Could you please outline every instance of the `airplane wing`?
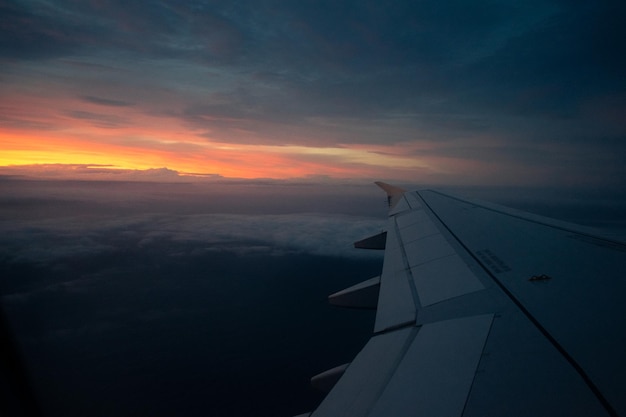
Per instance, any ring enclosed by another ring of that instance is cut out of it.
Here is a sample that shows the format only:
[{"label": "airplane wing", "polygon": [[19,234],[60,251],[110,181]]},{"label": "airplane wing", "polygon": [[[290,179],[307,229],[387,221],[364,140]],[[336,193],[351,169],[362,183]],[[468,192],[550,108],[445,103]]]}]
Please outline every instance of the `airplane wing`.
[{"label": "airplane wing", "polygon": [[599,236],[589,229],[486,203],[467,200],[428,190],[410,192],[382,183],[376,183],[388,193],[390,209],[386,232],[354,245],[385,250],[382,275],[330,296],[331,304],[360,307],[377,306],[374,335],[352,362],[312,378],[314,386],[333,387],[312,416],[467,416],[626,416],[626,244]]}]

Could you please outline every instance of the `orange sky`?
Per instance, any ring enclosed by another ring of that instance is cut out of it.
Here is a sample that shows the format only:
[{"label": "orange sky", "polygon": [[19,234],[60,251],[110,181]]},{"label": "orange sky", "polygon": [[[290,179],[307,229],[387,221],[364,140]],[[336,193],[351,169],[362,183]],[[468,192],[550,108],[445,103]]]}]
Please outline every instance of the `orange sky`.
[{"label": "orange sky", "polygon": [[[213,131],[199,128],[180,117],[156,112],[149,106],[122,106],[91,102],[76,94],[68,96],[61,92],[56,97],[20,92],[0,105],[0,110],[8,123],[0,124],[0,173],[50,177],[52,169],[57,171],[56,177],[72,177],[78,175],[73,166],[83,166],[82,173],[90,172],[88,166],[96,167],[99,174],[104,170],[153,170],[167,168],[181,175],[216,175],[233,178],[268,178],[283,179],[322,176],[333,178],[353,178],[367,180],[385,180],[421,184],[545,184],[564,180],[558,173],[559,166],[529,166],[523,162],[480,156],[496,152],[505,146],[499,138],[486,136],[441,141],[425,140],[385,143],[336,143],[324,137],[324,131],[305,126],[273,124],[268,131],[285,131],[279,141],[267,134],[269,122],[258,121],[260,133],[249,120],[224,119],[224,116],[215,116],[210,123],[226,123],[241,127]],[[567,159],[567,150],[547,144],[533,144],[535,152],[542,148],[545,155],[554,155],[556,149],[561,159]],[[567,181],[579,184],[597,179],[582,170],[579,176],[567,173]],[[357,134],[382,128],[392,132],[399,127],[387,126],[380,127],[374,124],[351,128]],[[405,134],[418,136],[420,131],[406,129]]]},{"label": "orange sky", "polygon": [[[322,145],[256,144],[248,143],[240,137],[248,132],[233,132],[237,137],[230,141],[222,135],[213,141],[206,133],[187,126],[175,117],[156,117],[138,108],[105,106],[69,98],[62,100],[58,98],[32,97],[22,95],[13,97],[2,109],[4,114],[20,122],[8,127],[0,127],[0,167],[43,164],[96,165],[119,169],[141,170],[165,167],[183,174],[215,174],[227,177],[244,178],[289,178],[319,175],[341,178],[410,178],[431,169],[425,159],[405,156],[415,146],[349,145]],[[311,134],[303,129],[303,134]]]},{"label": "orange sky", "polygon": [[[226,114],[218,107],[213,115],[210,107],[193,116],[184,112],[194,105],[179,102],[184,94],[167,88],[148,89],[135,86],[125,89],[114,83],[110,86],[103,85],[101,80],[84,85],[77,81],[86,76],[94,77],[81,67],[77,70],[63,62],[58,62],[69,72],[69,76],[52,70],[44,81],[41,77],[48,68],[33,67],[28,78],[32,85],[22,83],[21,73],[11,74],[1,91],[5,99],[0,105],[0,166],[3,172],[19,171],[33,175],[49,175],[51,165],[77,165],[120,170],[143,170],[167,168],[183,175],[215,175],[234,178],[271,178],[282,179],[321,176],[370,180],[397,180],[422,183],[462,182],[481,181],[493,167],[477,164],[470,159],[435,152],[438,148],[456,145],[453,140],[440,145],[436,139],[419,138],[420,132],[400,117],[392,120],[371,120],[307,118],[296,120],[289,119],[255,118],[253,114],[239,115],[235,109]],[[481,137],[470,142],[465,138],[465,146],[498,146],[497,141]],[[70,176],[76,174],[72,169],[60,170],[59,175]],[[188,102],[196,100],[192,89]],[[220,95],[209,95],[214,100],[221,100]]]},{"label": "orange sky", "polygon": [[[268,178],[283,179],[322,176],[334,178],[356,178],[368,180],[385,179],[434,184],[452,182],[459,184],[480,183],[493,172],[499,172],[498,178],[492,177],[491,183],[516,182],[515,172],[523,167],[510,166],[504,171],[500,165],[435,155],[423,157],[412,156],[423,150],[428,155],[428,145],[412,143],[391,145],[367,145],[315,146],[232,143],[213,141],[199,136],[197,132],[182,125],[176,120],[164,120],[140,114],[132,115],[134,124],[124,127],[111,128],[93,125],[93,121],[77,120],[59,117],[52,109],[46,117],[39,113],[37,122],[46,125],[46,129],[20,128],[0,128],[0,167],[10,173],[12,168],[29,167],[19,172],[36,176],[45,171],[47,176],[52,165],[77,165],[119,170],[144,170],[167,168],[183,175],[215,175],[234,178]],[[60,170],[62,176],[72,176],[73,170]],[[544,173],[537,171],[538,181]],[[37,164],[46,168],[38,171]]]},{"label": "orange sky", "polygon": [[135,169],[139,170],[166,167],[182,174],[216,174],[227,177],[246,178],[289,178],[316,175],[328,175],[334,177],[354,177],[375,175],[388,169],[385,164],[396,168],[388,168],[393,172],[411,171],[413,163],[417,168],[418,162],[397,155],[381,156],[361,149],[235,144],[189,141],[179,133],[146,129],[143,133],[139,128],[116,130],[114,135],[102,128],[79,128],[60,131],[37,131],[0,130],[0,165],[71,164],[104,165],[119,169]]}]

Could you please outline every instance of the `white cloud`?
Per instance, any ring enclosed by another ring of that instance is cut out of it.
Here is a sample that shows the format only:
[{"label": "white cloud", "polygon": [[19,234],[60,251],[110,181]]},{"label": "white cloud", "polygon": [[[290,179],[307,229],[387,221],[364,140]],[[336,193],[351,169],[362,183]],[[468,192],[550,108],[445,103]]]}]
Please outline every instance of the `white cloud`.
[{"label": "white cloud", "polygon": [[22,221],[18,224],[11,222],[0,222],[0,230],[3,234],[1,252],[6,258],[21,262],[47,263],[69,258],[116,252],[129,248],[136,250],[151,250],[165,242],[169,242],[170,255],[178,256],[187,255],[197,256],[204,251],[232,251],[242,253],[264,253],[270,255],[298,252],[316,255],[349,257],[378,256],[372,252],[355,250],[352,246],[352,242],[381,231],[384,225],[382,219],[336,215],[312,214],[264,215],[220,214],[194,214],[190,215],[150,214],[151,215],[104,216]]}]

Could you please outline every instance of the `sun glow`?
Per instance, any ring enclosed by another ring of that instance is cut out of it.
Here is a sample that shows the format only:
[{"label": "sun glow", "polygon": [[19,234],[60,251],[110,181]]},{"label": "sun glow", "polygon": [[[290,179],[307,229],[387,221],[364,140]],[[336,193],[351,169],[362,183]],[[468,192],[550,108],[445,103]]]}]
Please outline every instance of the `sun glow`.
[{"label": "sun glow", "polygon": [[[36,97],[16,96],[16,106],[0,106],[8,121],[0,129],[0,166],[43,165],[57,164],[106,167],[110,169],[133,170],[146,170],[166,167],[183,175],[217,175],[240,178],[290,178],[317,175],[340,177],[389,177],[392,173],[396,178],[414,177],[415,172],[430,168],[426,161],[416,158],[413,150],[397,145],[370,147],[363,145],[327,145],[324,140],[315,141],[315,132],[295,129],[293,135],[304,134],[307,140],[292,137],[287,144],[279,143],[273,138],[257,137],[257,133],[242,129],[231,128],[209,134],[208,129],[201,129],[178,115],[165,115],[132,105],[102,105],[102,100],[77,96],[56,101],[45,97]],[[309,141],[309,146],[293,145]],[[231,119],[221,123],[234,123]],[[221,120],[213,120],[219,125]]]},{"label": "sun glow", "polygon": [[0,165],[5,166],[44,164],[92,165],[105,166],[112,168],[141,170],[166,167],[182,174],[217,174],[222,176],[244,178],[288,178],[315,175],[348,176],[364,176],[378,170],[422,168],[426,165],[399,153],[372,152],[358,147],[314,147],[287,145],[266,145],[212,142],[194,131],[167,120],[151,120],[143,120],[141,124],[117,128],[91,126],[83,120],[60,128],[37,131],[20,129],[0,130]]}]

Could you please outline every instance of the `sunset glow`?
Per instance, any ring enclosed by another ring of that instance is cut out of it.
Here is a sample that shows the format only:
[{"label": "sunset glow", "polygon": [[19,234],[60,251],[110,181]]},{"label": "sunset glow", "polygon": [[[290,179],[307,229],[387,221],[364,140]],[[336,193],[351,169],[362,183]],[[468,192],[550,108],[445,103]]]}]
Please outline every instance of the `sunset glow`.
[{"label": "sunset glow", "polygon": [[[138,109],[112,105],[101,105],[70,98],[56,100],[54,107],[50,99],[22,96],[15,99],[12,106],[5,109],[7,114],[20,121],[22,126],[0,129],[0,166],[11,166],[45,164],[76,164],[106,166],[112,169],[142,170],[166,167],[183,175],[216,175],[239,178],[288,178],[324,175],[335,177],[359,177],[384,176],[389,172],[409,172],[425,168],[429,165],[421,159],[405,155],[412,146],[398,147],[397,145],[368,147],[357,145],[328,146],[323,144],[309,146],[295,145],[300,141],[295,137],[292,144],[254,144],[240,138],[246,132],[236,132],[233,139],[218,134],[213,141],[206,132],[188,127],[175,117],[156,117]],[[211,123],[219,123],[218,118],[212,118]]]},{"label": "sunset glow", "polygon": [[116,136],[100,128],[79,127],[62,131],[35,132],[7,131],[0,132],[0,165],[69,164],[83,164],[107,166],[116,169],[134,169],[139,170],[166,167],[182,174],[216,174],[229,177],[248,178],[289,178],[323,174],[342,177],[352,177],[366,175],[372,172],[390,167],[408,169],[418,167],[419,161],[398,155],[381,155],[360,149],[340,148],[321,148],[297,146],[280,146],[241,144],[234,145],[188,140],[179,132],[148,130],[141,132],[135,127],[124,132],[116,131]]},{"label": "sunset glow", "polygon": [[434,184],[621,184],[626,176],[623,138],[626,133],[623,72],[621,22],[611,20],[616,11],[599,6],[584,10],[574,5],[471,4],[459,8],[443,4],[430,7],[401,1],[396,8],[341,4],[316,8],[287,2],[273,12],[254,4],[200,6],[194,2],[138,3],[129,8],[114,3],[32,2],[20,0],[0,7],[2,14],[0,60],[0,172],[38,175],[38,165],[53,166],[99,166],[102,170],[152,170],[165,168],[179,175],[285,179],[318,176],[369,180],[382,179]]}]

